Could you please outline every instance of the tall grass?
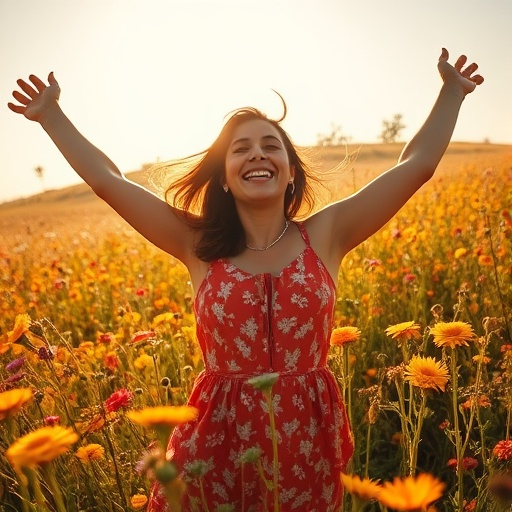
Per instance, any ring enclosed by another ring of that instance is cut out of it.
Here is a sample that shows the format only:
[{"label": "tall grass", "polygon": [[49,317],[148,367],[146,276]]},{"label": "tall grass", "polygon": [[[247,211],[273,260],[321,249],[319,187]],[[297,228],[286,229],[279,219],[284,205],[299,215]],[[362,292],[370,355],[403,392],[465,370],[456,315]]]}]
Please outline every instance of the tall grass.
[{"label": "tall grass", "polygon": [[[512,405],[512,177],[509,161],[497,158],[480,167],[468,165],[444,172],[426,185],[386,227],[347,256],[340,270],[335,326],[356,325],[362,337],[344,352],[344,358],[333,349],[330,364],[341,385],[350,380],[348,404],[356,445],[351,472],[383,481],[410,474],[411,445],[414,451],[414,471],[431,473],[447,484],[444,496],[436,504],[438,510],[500,510],[497,499],[487,490],[490,477],[512,469],[512,457],[499,457],[494,449],[500,441],[509,440]],[[125,410],[132,407],[184,403],[194,380],[203,367],[195,336],[191,306],[192,292],[184,266],[150,245],[119,220],[92,218],[89,227],[71,213],[64,224],[37,216],[2,230],[0,244],[0,391],[23,387],[32,387],[35,399],[9,420],[0,422],[0,504],[3,510],[22,510],[18,477],[5,457],[5,450],[19,437],[45,424],[54,416],[81,435],[74,448],[51,463],[68,511],[112,511],[142,508],[151,484],[136,466],[154,439],[124,417]],[[400,370],[414,354],[433,357],[451,367],[450,382],[444,392],[416,389],[404,380]],[[433,345],[430,330],[436,322],[457,320],[471,325],[477,337],[466,347],[457,347],[456,354]],[[385,334],[386,327],[411,320],[420,325],[422,338],[400,344]],[[124,388],[132,397],[126,406],[110,412],[105,404],[112,394]],[[93,444],[103,447],[103,456],[85,461],[75,455],[78,448]],[[15,341],[13,331],[19,315],[30,315],[31,326]],[[58,510],[50,487],[41,479],[48,510]],[[367,503],[365,510],[379,510],[378,503]],[[345,509],[350,511],[351,497],[346,495]],[[12,361],[23,360],[13,370]]]}]

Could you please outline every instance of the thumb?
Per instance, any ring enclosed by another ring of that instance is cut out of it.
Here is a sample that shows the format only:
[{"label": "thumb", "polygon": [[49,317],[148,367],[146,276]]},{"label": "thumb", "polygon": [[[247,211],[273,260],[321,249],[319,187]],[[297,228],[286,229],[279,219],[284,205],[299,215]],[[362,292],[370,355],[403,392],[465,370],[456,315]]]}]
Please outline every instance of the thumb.
[{"label": "thumb", "polygon": [[449,57],[449,53],[447,49],[446,48],[442,48],[442,50],[441,54],[439,58],[439,62],[443,61],[447,61]]},{"label": "thumb", "polygon": [[60,86],[55,78],[53,70],[48,76],[48,81],[50,85],[54,85],[58,87]]}]

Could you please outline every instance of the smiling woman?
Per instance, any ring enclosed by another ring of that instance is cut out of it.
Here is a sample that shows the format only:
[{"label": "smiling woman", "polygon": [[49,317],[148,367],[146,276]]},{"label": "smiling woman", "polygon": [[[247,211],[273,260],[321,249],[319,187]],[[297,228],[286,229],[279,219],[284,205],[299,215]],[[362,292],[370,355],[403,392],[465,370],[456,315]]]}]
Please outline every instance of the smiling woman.
[{"label": "smiling woman", "polygon": [[[200,501],[211,510],[222,505],[247,512],[266,509],[338,511],[344,498],[340,472],[345,470],[353,451],[352,437],[338,385],[327,364],[339,266],[346,254],[382,227],[433,174],[449,142],[463,98],[483,82],[474,63],[467,66],[463,55],[451,66],[447,50],[443,49],[437,65],[444,84],[427,121],[404,149],[396,165],[350,197],[318,209],[313,187],[318,175],[307,166],[279,122],[271,119],[255,108],[238,109],[228,119],[216,140],[206,151],[177,163],[189,172],[171,181],[164,200],[125,178],[113,162],[81,135],[59,107],[60,87],[52,73],[47,84],[32,74],[28,82],[20,79],[9,109],[41,124],[68,162],[93,190],[149,241],[186,264],[195,292],[196,334],[203,353],[205,369],[197,379],[187,404],[197,410],[197,418],[174,429],[167,452],[189,486],[182,507],[192,511]],[[166,509],[165,496],[156,485],[147,510],[154,511]],[[272,375],[272,390],[253,386],[255,376]],[[259,454],[250,468],[246,466],[247,452]]]}]

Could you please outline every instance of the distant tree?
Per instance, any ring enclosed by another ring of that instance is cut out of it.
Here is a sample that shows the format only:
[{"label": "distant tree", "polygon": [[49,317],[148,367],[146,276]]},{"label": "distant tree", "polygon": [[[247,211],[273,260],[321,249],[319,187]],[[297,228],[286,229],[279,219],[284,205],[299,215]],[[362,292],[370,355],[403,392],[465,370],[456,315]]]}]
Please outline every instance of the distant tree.
[{"label": "distant tree", "polygon": [[393,143],[397,141],[401,133],[405,126],[402,122],[402,114],[395,114],[391,120],[383,120],[383,128],[381,133],[380,138],[383,143]]},{"label": "distant tree", "polygon": [[317,145],[323,147],[327,147],[348,144],[351,139],[352,138],[343,134],[342,129],[340,125],[336,125],[332,122],[330,131],[327,133],[321,133],[317,134]]},{"label": "distant tree", "polygon": [[34,170],[37,176],[41,181],[42,188],[43,192],[45,192],[44,177],[44,168],[41,166],[37,166]]}]

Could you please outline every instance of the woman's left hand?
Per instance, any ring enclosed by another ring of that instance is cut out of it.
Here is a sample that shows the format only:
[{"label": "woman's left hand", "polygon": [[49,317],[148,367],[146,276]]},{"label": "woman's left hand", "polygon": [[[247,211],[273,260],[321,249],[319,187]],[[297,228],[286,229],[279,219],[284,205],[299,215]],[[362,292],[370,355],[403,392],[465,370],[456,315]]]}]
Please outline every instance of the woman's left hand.
[{"label": "woman's left hand", "polygon": [[465,55],[461,55],[453,66],[448,62],[449,54],[447,50],[443,48],[438,64],[438,69],[442,79],[445,84],[454,86],[459,88],[464,96],[474,91],[477,85],[483,84],[484,78],[478,74],[474,74],[478,67],[477,63],[472,63],[463,69],[467,61],[467,57]]}]

